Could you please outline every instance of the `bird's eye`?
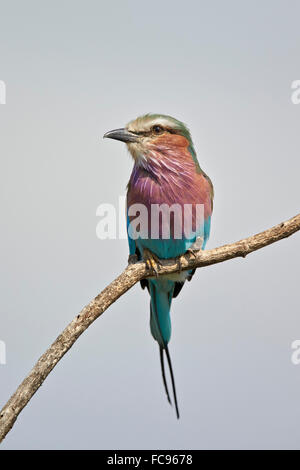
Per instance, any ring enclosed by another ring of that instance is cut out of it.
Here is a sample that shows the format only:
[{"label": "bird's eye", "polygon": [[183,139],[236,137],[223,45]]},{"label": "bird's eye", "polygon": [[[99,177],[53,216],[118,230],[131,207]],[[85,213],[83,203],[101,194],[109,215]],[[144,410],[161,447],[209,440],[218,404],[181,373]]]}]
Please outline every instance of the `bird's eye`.
[{"label": "bird's eye", "polygon": [[164,131],[163,127],[159,125],[155,125],[154,127],[153,125],[152,131],[156,134],[160,134]]}]

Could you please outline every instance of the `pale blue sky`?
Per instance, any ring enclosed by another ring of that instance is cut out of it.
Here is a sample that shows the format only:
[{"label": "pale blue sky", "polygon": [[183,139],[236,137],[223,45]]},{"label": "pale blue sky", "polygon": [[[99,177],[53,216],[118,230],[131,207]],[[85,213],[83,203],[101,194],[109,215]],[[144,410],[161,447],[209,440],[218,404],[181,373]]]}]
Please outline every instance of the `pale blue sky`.
[{"label": "pale blue sky", "polygon": [[[101,140],[103,134],[148,111],[170,114],[189,125],[201,165],[215,184],[215,204],[209,248],[231,242],[274,225],[299,212],[299,140],[300,106],[291,103],[291,83],[299,78],[300,1],[184,1],[135,1],[113,2],[85,1],[0,1],[0,77],[7,85],[7,104],[0,106],[1,281],[0,318],[0,339],[7,344],[7,365],[0,365],[0,404],[4,404],[42,353],[83,306],[123,270],[127,260],[127,241],[102,241],[96,238],[96,209],[100,203],[116,203],[124,192],[133,165],[122,143]],[[176,378],[181,415],[179,423],[166,401],[160,376],[158,350],[149,332],[149,298],[138,285],[112,306],[78,341],[51,374],[23,412],[3,444],[2,449],[129,448],[300,448],[299,417],[300,367],[291,363],[291,343],[300,337],[299,298],[299,234],[247,257],[200,270],[172,304],[173,332],[170,346]]]}]

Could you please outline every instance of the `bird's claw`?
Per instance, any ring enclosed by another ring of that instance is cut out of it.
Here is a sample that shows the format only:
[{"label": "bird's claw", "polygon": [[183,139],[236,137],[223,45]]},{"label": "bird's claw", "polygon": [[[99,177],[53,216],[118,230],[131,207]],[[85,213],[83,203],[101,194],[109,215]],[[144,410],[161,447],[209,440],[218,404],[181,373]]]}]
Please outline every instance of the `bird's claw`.
[{"label": "bird's claw", "polygon": [[182,270],[181,256],[177,256],[179,257],[176,257],[176,261],[178,266],[178,271],[181,272]]},{"label": "bird's claw", "polygon": [[158,276],[158,267],[160,264],[158,257],[148,249],[144,249],[143,252],[143,258],[149,271],[152,271],[157,278]]},{"label": "bird's claw", "polygon": [[199,252],[203,250],[202,249],[204,238],[202,237],[197,237],[196,241],[187,249],[187,253],[191,254],[194,258],[195,260],[197,256],[198,251]]},{"label": "bird's claw", "polygon": [[134,264],[138,262],[138,256],[135,254],[130,254],[128,257],[128,262],[129,266],[130,264]]},{"label": "bird's claw", "polygon": [[[195,258],[197,257],[197,252],[191,248],[189,248],[188,247],[187,252],[190,254]],[[199,251],[201,250],[196,250]]]}]

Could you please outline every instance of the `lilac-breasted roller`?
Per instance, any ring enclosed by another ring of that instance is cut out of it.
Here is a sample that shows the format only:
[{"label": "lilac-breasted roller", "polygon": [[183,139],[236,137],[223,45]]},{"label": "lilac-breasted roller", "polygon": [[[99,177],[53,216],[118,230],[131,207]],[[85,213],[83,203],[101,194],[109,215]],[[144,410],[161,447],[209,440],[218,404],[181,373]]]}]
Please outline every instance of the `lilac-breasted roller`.
[{"label": "lilac-breasted roller", "polygon": [[[127,199],[127,228],[130,254],[129,261],[145,259],[150,269],[156,270],[158,259],[176,258],[188,251],[203,250],[209,237],[213,202],[213,186],[209,178],[199,165],[189,130],[183,123],[167,115],[147,114],[132,121],[124,128],[114,130],[106,133],[103,137],[119,140],[125,142],[134,160],[134,167],[128,184]],[[180,292],[186,280],[191,280],[195,270],[189,270],[170,275],[153,276],[141,281],[142,288],[147,287],[150,295],[150,326],[152,335],[159,345],[161,368],[164,386],[168,400],[171,404],[165,373],[164,360],[165,353],[169,367],[177,418],[179,414],[174,377],[168,346],[171,334],[170,310],[172,301]],[[140,217],[135,232],[132,227],[137,220],[137,215]]]}]

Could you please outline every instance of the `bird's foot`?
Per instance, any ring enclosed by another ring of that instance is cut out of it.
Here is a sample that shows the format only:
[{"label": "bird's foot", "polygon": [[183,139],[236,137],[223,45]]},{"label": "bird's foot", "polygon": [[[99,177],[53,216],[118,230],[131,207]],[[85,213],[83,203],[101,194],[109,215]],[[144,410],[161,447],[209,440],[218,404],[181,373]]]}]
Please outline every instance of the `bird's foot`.
[{"label": "bird's foot", "polygon": [[179,256],[175,258],[178,266],[178,272],[181,273],[182,271],[182,267],[181,256]]},{"label": "bird's foot", "polygon": [[159,258],[152,252],[149,250],[145,248],[143,251],[143,258],[146,263],[148,270],[152,271],[157,278],[158,276],[158,272],[160,264]]},{"label": "bird's foot", "polygon": [[194,243],[187,249],[187,253],[191,254],[196,259],[198,251],[199,252],[203,250],[202,249],[204,238],[202,237],[198,237]]},{"label": "bird's foot", "polygon": [[200,250],[196,250],[191,248],[188,248],[187,251],[187,253],[191,254],[195,259],[197,256],[197,252],[201,251]]},{"label": "bird's foot", "polygon": [[138,256],[135,254],[130,254],[128,257],[128,265],[134,264],[138,262]]}]

